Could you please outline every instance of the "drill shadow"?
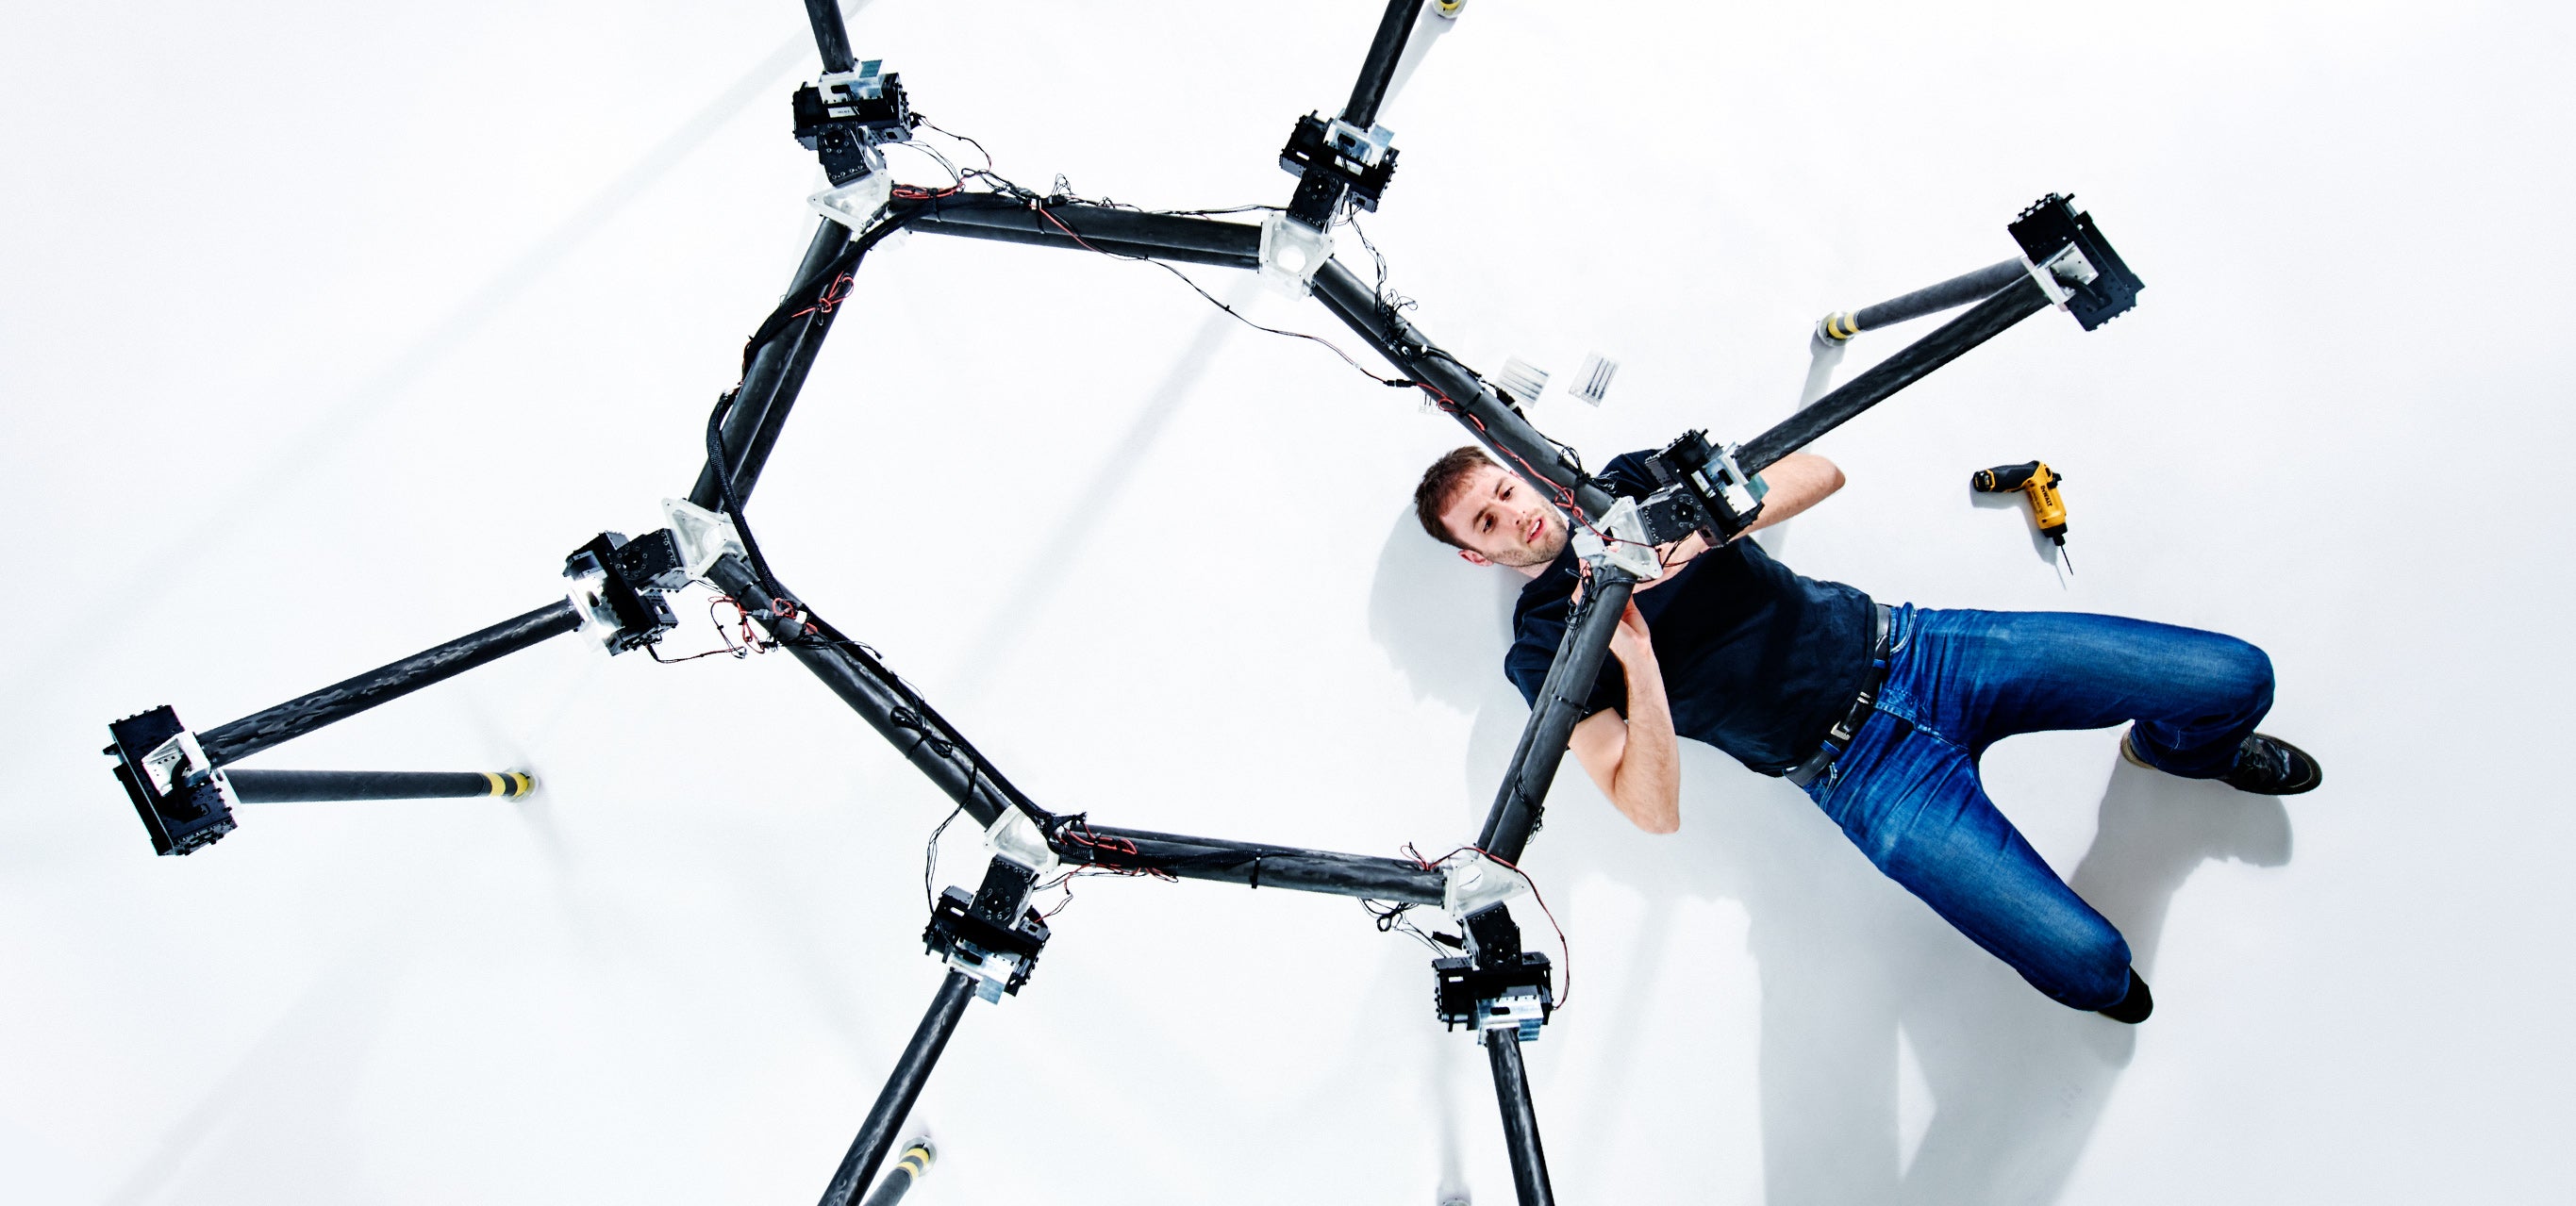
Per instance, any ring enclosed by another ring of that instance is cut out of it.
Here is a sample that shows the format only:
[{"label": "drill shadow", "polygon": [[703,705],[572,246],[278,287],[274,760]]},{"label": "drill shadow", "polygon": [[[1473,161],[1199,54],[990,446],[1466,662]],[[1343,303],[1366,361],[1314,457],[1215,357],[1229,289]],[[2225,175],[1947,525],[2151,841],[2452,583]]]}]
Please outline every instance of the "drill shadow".
[{"label": "drill shadow", "polygon": [[2030,542],[2034,553],[2041,560],[2064,570],[2062,551],[2054,542],[2042,535],[2031,518],[2031,508],[2026,496],[2018,490],[1984,494],[1969,488],[1966,493],[1971,504],[1979,509],[2015,511],[2022,520],[2022,528]]}]

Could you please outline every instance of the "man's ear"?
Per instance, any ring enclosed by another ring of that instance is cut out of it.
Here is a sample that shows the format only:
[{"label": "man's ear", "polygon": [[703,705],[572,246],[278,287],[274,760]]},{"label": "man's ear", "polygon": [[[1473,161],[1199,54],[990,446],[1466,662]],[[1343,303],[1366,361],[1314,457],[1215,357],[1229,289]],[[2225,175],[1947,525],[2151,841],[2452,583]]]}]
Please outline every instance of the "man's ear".
[{"label": "man's ear", "polygon": [[1461,559],[1472,565],[1485,566],[1493,564],[1488,558],[1472,550],[1463,548],[1458,550],[1458,554]]}]

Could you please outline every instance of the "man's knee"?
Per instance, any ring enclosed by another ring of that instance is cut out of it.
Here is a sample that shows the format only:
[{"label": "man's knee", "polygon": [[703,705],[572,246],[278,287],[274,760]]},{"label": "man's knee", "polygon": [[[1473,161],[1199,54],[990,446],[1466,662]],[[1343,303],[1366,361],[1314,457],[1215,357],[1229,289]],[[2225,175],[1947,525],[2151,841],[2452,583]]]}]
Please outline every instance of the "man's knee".
[{"label": "man's knee", "polygon": [[2034,985],[2060,1003],[2082,1010],[2098,1010],[2118,1003],[2127,992],[2132,953],[2117,929],[2095,914],[2059,938],[2048,962],[2047,978],[2024,971]]},{"label": "man's knee", "polygon": [[2274,693],[2274,669],[2268,656],[2262,649],[2239,638],[2212,633],[2193,650],[2188,671],[2202,683],[2211,700],[2223,702],[2230,711],[2267,711]]},{"label": "man's knee", "polygon": [[2249,691],[2269,696],[2274,682],[2274,668],[2268,656],[2260,647],[2231,636],[2228,640],[2226,662],[2230,676]]}]

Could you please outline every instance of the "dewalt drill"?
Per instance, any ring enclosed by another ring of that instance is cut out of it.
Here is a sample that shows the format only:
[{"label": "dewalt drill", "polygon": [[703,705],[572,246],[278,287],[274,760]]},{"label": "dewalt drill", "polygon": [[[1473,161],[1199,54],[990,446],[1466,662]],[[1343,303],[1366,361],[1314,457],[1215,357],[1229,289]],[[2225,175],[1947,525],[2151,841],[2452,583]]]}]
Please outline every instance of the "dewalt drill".
[{"label": "dewalt drill", "polygon": [[[1975,471],[1971,480],[1972,490],[1983,493],[1996,493],[2011,490],[2022,491],[2029,501],[2038,530],[2058,546],[2062,560],[2066,532],[2068,527],[2067,513],[2058,489],[2064,479],[2054,473],[2045,462],[2036,460],[2020,464]],[[2065,560],[2068,570],[2072,573],[2071,560]]]}]

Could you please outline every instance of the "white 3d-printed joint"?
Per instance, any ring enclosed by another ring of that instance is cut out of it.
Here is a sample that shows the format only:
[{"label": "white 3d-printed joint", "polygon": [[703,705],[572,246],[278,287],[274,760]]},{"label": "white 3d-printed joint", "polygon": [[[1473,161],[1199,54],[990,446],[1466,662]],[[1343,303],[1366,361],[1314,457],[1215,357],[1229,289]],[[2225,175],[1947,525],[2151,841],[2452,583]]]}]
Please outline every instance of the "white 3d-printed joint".
[{"label": "white 3d-printed joint", "polygon": [[1444,884],[1443,908],[1451,917],[1462,920],[1474,912],[1529,891],[1528,882],[1521,874],[1490,859],[1479,851],[1472,851],[1443,864]]},{"label": "white 3d-printed joint", "polygon": [[1033,820],[1018,807],[1006,807],[1003,813],[985,832],[985,844],[990,852],[1026,867],[1041,878],[1058,870],[1060,861]]},{"label": "white 3d-printed joint", "polygon": [[1653,581],[1662,575],[1661,560],[1653,546],[1646,541],[1643,521],[1634,498],[1622,497],[1599,519],[1588,526],[1576,525],[1571,535],[1577,556],[1593,566],[1608,565],[1624,571],[1639,581]]},{"label": "white 3d-printed joint", "polygon": [[703,578],[716,561],[726,554],[748,557],[732,518],[681,499],[664,499],[662,503],[668,526],[675,536],[683,561],[692,577]]}]

